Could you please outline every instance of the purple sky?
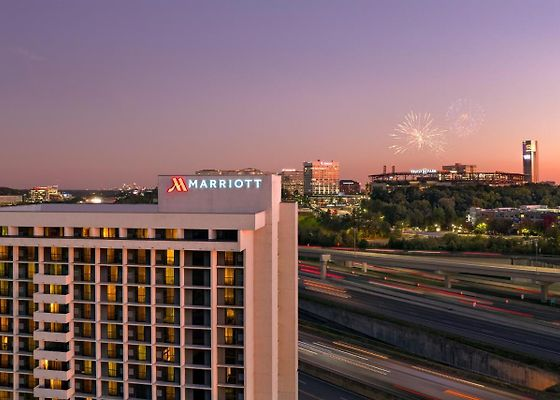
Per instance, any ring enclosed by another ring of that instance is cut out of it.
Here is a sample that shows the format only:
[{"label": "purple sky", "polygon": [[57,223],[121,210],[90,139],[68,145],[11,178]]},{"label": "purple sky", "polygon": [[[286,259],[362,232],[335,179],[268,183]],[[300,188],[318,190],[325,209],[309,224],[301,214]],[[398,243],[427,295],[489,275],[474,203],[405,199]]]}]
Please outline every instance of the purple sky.
[{"label": "purple sky", "polygon": [[[367,174],[379,172],[384,164],[402,169],[439,166],[454,162],[473,163],[486,170],[521,170],[521,141],[526,138],[539,139],[542,179],[560,181],[560,1],[325,1],[121,1],[46,1],[8,0],[0,2],[0,186],[25,187],[41,184],[59,184],[62,188],[109,187],[130,181],[155,186],[158,173],[188,173],[201,168],[256,167],[272,171],[287,167],[300,167],[302,161],[321,158],[341,161],[342,177],[365,180]],[[479,132],[466,138],[451,137],[444,153],[415,152],[393,155],[391,133],[408,111],[430,112],[438,124],[445,128],[445,114],[451,103],[467,97],[485,109],[485,121]]]}]

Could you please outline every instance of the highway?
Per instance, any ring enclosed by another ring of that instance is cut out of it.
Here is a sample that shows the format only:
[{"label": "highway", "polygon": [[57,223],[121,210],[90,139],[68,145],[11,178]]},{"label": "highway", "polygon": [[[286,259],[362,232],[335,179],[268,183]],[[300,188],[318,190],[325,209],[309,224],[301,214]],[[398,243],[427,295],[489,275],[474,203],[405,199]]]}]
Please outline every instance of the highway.
[{"label": "highway", "polygon": [[299,400],[367,400],[367,398],[347,391],[341,388],[328,383],[301,372],[299,374]]},{"label": "highway", "polygon": [[[409,286],[337,271],[329,273],[330,277],[327,283],[317,280],[317,273],[313,274],[311,269],[304,268],[300,270],[300,287],[315,296],[320,296],[380,315],[420,325],[473,340],[553,362],[560,363],[560,329],[558,325],[560,318],[560,310],[533,305],[532,314],[528,314],[525,307],[514,302],[507,304],[497,304],[482,296],[461,294],[451,290]],[[535,320],[535,314],[540,316],[540,312],[548,321]]]},{"label": "highway", "polygon": [[560,268],[550,268],[527,266],[509,265],[500,260],[467,259],[456,257],[439,257],[403,255],[357,251],[336,250],[301,246],[299,250],[300,256],[317,256],[321,254],[331,254],[333,259],[341,262],[346,260],[365,261],[376,265],[392,267],[404,267],[427,271],[446,271],[458,273],[469,273],[482,275],[526,278],[552,282],[560,282]]},{"label": "highway", "polygon": [[[403,399],[461,400],[528,400],[529,398],[515,393],[498,389],[431,370],[423,367],[394,360],[387,356],[343,341],[331,341],[312,335],[300,332],[299,353],[300,360],[363,383],[374,386]],[[316,397],[300,397],[300,399],[323,399],[327,400],[341,398],[336,397],[316,395]]]}]

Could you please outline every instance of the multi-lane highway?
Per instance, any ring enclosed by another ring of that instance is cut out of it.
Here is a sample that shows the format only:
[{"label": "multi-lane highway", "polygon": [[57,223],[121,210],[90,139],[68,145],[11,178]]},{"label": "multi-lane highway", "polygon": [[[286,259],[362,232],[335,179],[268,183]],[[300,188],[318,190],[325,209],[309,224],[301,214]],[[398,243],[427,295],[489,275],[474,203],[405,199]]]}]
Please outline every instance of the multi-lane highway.
[{"label": "multi-lane highway", "polygon": [[[299,352],[299,359],[337,374],[374,387],[403,399],[462,400],[526,400],[530,398],[521,395],[431,370],[421,366],[408,364],[392,359],[386,355],[352,344],[342,341],[332,341],[309,334],[300,333]],[[315,397],[303,397],[303,399],[336,399],[341,398],[338,394],[324,397],[315,394]],[[300,390],[305,390],[300,381]]]},{"label": "multi-lane highway", "polygon": [[367,398],[358,395],[313,377],[301,372],[299,374],[299,400],[367,400]]},{"label": "multi-lane highway", "polygon": [[[491,297],[426,286],[420,287],[371,278],[371,274],[362,275],[333,271],[329,272],[329,280],[326,287],[321,287],[322,283],[315,280],[316,276],[311,269],[302,268],[300,286],[318,296],[323,296],[377,314],[417,324],[492,345],[546,360],[560,363],[560,313],[557,309],[532,304],[525,306],[517,302],[501,302]],[[399,263],[398,259],[390,258],[390,263],[410,266],[410,259]],[[423,263],[429,262],[425,257],[421,257]],[[363,260],[371,261],[366,255]]]}]

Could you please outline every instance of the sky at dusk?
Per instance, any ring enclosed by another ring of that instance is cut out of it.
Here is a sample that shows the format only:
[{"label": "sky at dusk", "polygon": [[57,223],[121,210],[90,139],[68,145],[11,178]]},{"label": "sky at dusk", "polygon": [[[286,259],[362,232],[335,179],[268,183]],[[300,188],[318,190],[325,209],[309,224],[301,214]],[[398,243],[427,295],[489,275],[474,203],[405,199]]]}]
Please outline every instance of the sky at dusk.
[{"label": "sky at dusk", "polygon": [[[270,171],[300,167],[303,161],[317,159],[341,161],[341,177],[365,181],[368,174],[380,172],[384,164],[403,170],[414,168],[435,168],[454,162],[476,164],[483,170],[521,172],[521,140],[539,140],[541,180],[560,180],[560,1],[414,1],[163,1],[49,1],[7,0],[0,2],[0,186],[23,188],[41,184],[57,184],[64,188],[114,187],[128,181],[155,187],[158,174],[188,174],[198,169],[255,167]],[[465,138],[450,134],[443,153],[412,151],[397,155],[389,147],[395,142],[391,135],[408,112],[431,113],[436,125],[446,128],[446,111],[456,100],[468,98],[484,110],[484,121],[479,131]]]}]

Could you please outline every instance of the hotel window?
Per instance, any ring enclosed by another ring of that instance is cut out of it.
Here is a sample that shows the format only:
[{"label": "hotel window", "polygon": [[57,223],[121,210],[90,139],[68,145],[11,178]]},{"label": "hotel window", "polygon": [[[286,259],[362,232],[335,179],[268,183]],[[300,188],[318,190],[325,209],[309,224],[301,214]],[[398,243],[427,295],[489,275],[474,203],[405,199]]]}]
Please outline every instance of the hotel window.
[{"label": "hotel window", "polygon": [[92,301],[93,300],[92,285],[84,285],[83,288],[83,299],[86,300]]},{"label": "hotel window", "polygon": [[168,304],[174,304],[175,300],[175,290],[171,288],[167,288],[166,291],[166,296],[165,296],[167,305]]},{"label": "hotel window", "polygon": [[164,361],[169,362],[174,362],[175,360],[175,349],[171,347],[170,347],[163,349],[163,353],[162,357]]},{"label": "hotel window", "polygon": [[7,226],[4,226],[0,227],[0,236],[8,236],[8,228]]},{"label": "hotel window", "polygon": [[[175,389],[174,387],[166,386],[165,389],[165,399],[168,400],[174,400],[175,398]],[[170,374],[168,371],[168,376],[169,378]],[[173,376],[172,374],[171,376]]]},{"label": "hotel window", "polygon": [[50,379],[50,387],[51,389],[60,390],[62,389],[62,381],[58,379]]},{"label": "hotel window", "polygon": [[147,313],[146,312],[146,307],[138,307],[136,313],[136,320],[139,322],[145,322]]},{"label": "hotel window", "polygon": [[83,331],[83,336],[87,337],[91,337],[92,335],[92,324],[90,323],[84,323],[83,326],[82,333]]},{"label": "hotel window", "polygon": [[234,285],[234,269],[232,268],[225,268],[224,271],[224,281],[225,285]]},{"label": "hotel window", "polygon": [[10,285],[8,281],[0,281],[0,295],[5,296],[11,296],[11,294]]},{"label": "hotel window", "polygon": [[224,300],[226,305],[234,305],[235,303],[234,289],[232,288],[225,288],[224,291]]},{"label": "hotel window", "polygon": [[114,324],[108,324],[107,327],[107,332],[108,338],[112,339],[116,339],[117,337],[117,326]]},{"label": "hotel window", "polygon": [[83,366],[83,374],[89,375],[93,375],[93,364],[91,360],[85,360]]},{"label": "hotel window", "polygon": [[146,288],[144,287],[138,287],[137,290],[137,302],[140,303],[145,303],[146,301]]},{"label": "hotel window", "polygon": [[61,261],[62,259],[62,248],[58,247],[51,247],[51,260],[54,261]]},{"label": "hotel window", "polygon": [[142,345],[141,345],[139,346],[138,347],[138,360],[142,361],[146,361],[147,357],[147,355],[146,346]]},{"label": "hotel window", "polygon": [[[174,367],[168,367],[167,370],[167,379],[170,383],[171,382],[175,380],[175,371]],[[170,398],[168,393],[166,393],[166,397],[172,399],[174,399],[174,392],[173,394]]]},{"label": "hotel window", "polygon": [[[138,250],[138,263],[141,264],[146,264],[147,260],[147,255],[149,255],[149,254],[145,249],[142,249]],[[146,235],[147,237],[147,233],[146,231]]]},{"label": "hotel window", "polygon": [[145,340],[144,327],[136,327],[136,339],[139,341],[143,341]]},{"label": "hotel window", "polygon": [[63,291],[62,285],[57,285],[51,284],[49,287],[49,294],[61,295]]},{"label": "hotel window", "polygon": [[167,328],[166,333],[167,338],[167,342],[168,342],[172,343],[175,342],[175,329],[173,328]]},{"label": "hotel window", "polygon": [[141,379],[146,379],[147,375],[147,367],[144,363],[144,365],[139,365],[138,368],[138,378]]},{"label": "hotel window", "polygon": [[51,303],[47,305],[48,312],[53,313],[59,313],[60,311],[60,305],[57,303]]},{"label": "hotel window", "polygon": [[115,320],[116,318],[116,307],[113,305],[109,305],[107,308],[107,319],[110,320]]},{"label": "hotel window", "polygon": [[102,228],[101,235],[102,238],[115,238],[116,236],[116,229],[114,228]]},{"label": "hotel window", "polygon": [[224,336],[225,344],[232,345],[233,343],[233,329],[231,328],[225,328],[224,331]]},{"label": "hotel window", "polygon": [[82,267],[83,275],[83,280],[86,281],[91,281],[92,279],[92,267],[89,265],[85,265]]},{"label": "hotel window", "polygon": [[27,265],[27,278],[32,280],[35,272],[35,264],[33,263],[31,263]]},{"label": "hotel window", "polygon": [[116,377],[117,375],[117,363],[115,362],[109,362],[108,365],[108,375],[111,377]]},{"label": "hotel window", "polygon": [[165,311],[164,322],[167,323],[174,323],[175,321],[175,310],[172,308],[166,308]]},{"label": "hotel window", "polygon": [[110,282],[117,283],[119,280],[119,267],[117,266],[111,266],[110,269]]},{"label": "hotel window", "polygon": [[9,254],[8,247],[6,246],[0,246],[0,260],[6,260],[9,258]]},{"label": "hotel window", "polygon": [[108,301],[112,302],[116,302],[116,294],[117,290],[115,285],[108,285],[107,288],[107,297]]},{"label": "hotel window", "polygon": [[117,356],[117,348],[115,343],[109,343],[107,346],[107,353],[109,358],[116,358]]},{"label": "hotel window", "polygon": [[226,312],[226,324],[230,325],[234,325],[236,322],[236,313],[234,309],[227,309]]},{"label": "hotel window", "polygon": [[113,396],[117,396],[118,394],[118,383],[115,381],[109,381],[108,384],[108,389],[109,395]]},{"label": "hotel window", "polygon": [[5,314],[12,310],[11,309],[9,306],[8,300],[6,299],[0,299],[0,313]]},{"label": "hotel window", "polygon": [[140,283],[145,284],[146,282],[146,268],[142,267],[138,268],[137,269],[137,282],[135,283]]},{"label": "hotel window", "polygon": [[9,337],[5,336],[1,336],[3,337],[0,337],[0,349],[5,350],[10,350],[10,342]]},{"label": "hotel window", "polygon": [[165,238],[168,239],[177,239],[177,231],[174,229],[166,229],[165,232]]},{"label": "hotel window", "polygon": [[174,250],[170,249],[168,249],[166,253],[166,259],[167,265],[174,265],[175,259],[175,254]]},{"label": "hotel window", "polygon": [[90,229],[88,228],[82,228],[81,230],[81,234],[83,238],[87,238],[90,237]]},{"label": "hotel window", "polygon": [[165,271],[165,284],[168,285],[173,285],[175,282],[175,278],[174,269],[172,268],[166,268]]},{"label": "hotel window", "polygon": [[[7,277],[9,269],[8,270],[8,265],[5,263],[0,263],[0,277]],[[11,265],[10,266],[11,268]]]}]

